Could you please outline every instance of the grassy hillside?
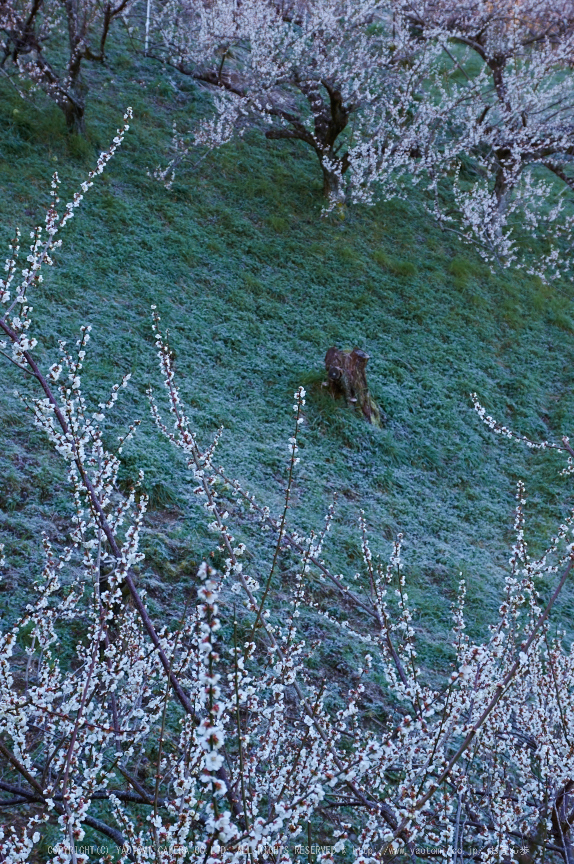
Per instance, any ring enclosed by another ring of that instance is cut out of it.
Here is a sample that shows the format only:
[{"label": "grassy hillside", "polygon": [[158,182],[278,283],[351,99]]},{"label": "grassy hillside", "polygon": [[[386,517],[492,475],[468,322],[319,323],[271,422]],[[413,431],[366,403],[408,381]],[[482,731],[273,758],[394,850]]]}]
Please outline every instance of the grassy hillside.
[{"label": "grassy hillside", "polygon": [[[127,483],[143,466],[151,501],[138,584],[148,590],[156,616],[169,619],[192,589],[198,561],[213,548],[204,513],[194,504],[185,468],[152,426],[144,390],[149,383],[160,386],[150,327],[150,304],[156,303],[169,330],[180,382],[203,442],[224,424],[219,461],[277,513],[286,475],[293,389],[302,383],[309,393],[291,526],[320,529],[326,507],[338,492],[338,516],[325,557],[338,570],[352,574],[361,567],[356,517],[361,506],[372,531],[373,547],[386,558],[397,531],[405,533],[404,559],[427,664],[445,663],[449,610],[461,572],[467,580],[473,632],[483,633],[497,605],[510,554],[516,479],[527,481],[530,540],[535,551],[572,504],[572,480],[558,475],[564,463],[554,454],[536,454],[490,434],[474,414],[468,392],[476,390],[488,411],[523,434],[556,439],[574,431],[572,284],[545,286],[516,272],[491,274],[474,252],[434,226],[417,201],[348,209],[344,219],[322,220],[319,167],[303,146],[266,142],[257,130],[179,174],[170,192],[146,174],[166,158],[174,119],[182,128],[203,110],[208,97],[187,80],[115,52],[108,67],[92,69],[87,139],[68,138],[59,112],[47,104],[27,105],[3,82],[0,93],[0,180],[5,249],[17,224],[26,233],[44,217],[51,171],[58,169],[69,198],[112,136],[125,106],[133,105],[135,118],[123,148],[88,196],[70,227],[52,272],[33,300],[39,356],[47,366],[56,360],[58,338],[74,343],[81,323],[93,324],[86,377],[89,392],[99,399],[124,371],[134,373],[109,436],[135,417],[144,419],[136,441],[126,452],[124,479]],[[43,528],[56,543],[65,543],[71,506],[62,465],[11,394],[29,385],[1,358],[0,539],[6,543],[8,568],[0,587],[0,613],[10,620],[41,564],[38,537]],[[366,349],[371,390],[389,418],[383,430],[372,429],[322,389],[324,353],[332,345]],[[236,532],[251,546],[253,574],[263,574],[267,548],[247,520],[240,520]],[[324,630],[324,663],[345,664],[345,651],[336,634]],[[557,612],[566,627],[574,610],[574,591],[568,591]],[[275,605],[293,565],[286,554],[275,587]],[[325,608],[335,609],[338,601],[319,587]],[[309,615],[309,632],[318,632],[319,624]]]}]

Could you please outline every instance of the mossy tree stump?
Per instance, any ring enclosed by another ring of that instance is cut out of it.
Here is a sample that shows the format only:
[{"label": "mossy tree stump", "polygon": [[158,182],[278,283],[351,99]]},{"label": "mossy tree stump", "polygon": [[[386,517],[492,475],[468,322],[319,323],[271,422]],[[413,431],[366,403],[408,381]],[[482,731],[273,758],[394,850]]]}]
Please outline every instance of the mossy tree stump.
[{"label": "mossy tree stump", "polygon": [[351,351],[342,351],[335,347],[330,347],[327,352],[325,358],[325,363],[328,379],[324,384],[334,398],[344,397],[349,407],[358,408],[369,423],[378,427],[382,427],[381,411],[370,395],[367,384],[366,375],[366,365],[370,356],[360,349],[355,348]]}]

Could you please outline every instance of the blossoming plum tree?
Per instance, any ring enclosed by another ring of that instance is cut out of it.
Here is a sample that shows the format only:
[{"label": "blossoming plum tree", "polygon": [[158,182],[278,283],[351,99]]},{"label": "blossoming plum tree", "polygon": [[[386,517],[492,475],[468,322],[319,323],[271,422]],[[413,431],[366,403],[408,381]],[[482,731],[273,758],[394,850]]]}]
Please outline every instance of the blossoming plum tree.
[{"label": "blossoming plum tree", "polygon": [[[569,245],[572,239],[574,213],[572,207],[574,142],[572,137],[574,94],[571,71],[574,54],[574,18],[572,5],[561,0],[470,0],[461,4],[447,0],[425,3],[414,0],[398,0],[398,4],[424,40],[439,41],[458,72],[460,85],[467,90],[470,99],[459,101],[464,110],[451,124],[460,140],[457,156],[472,156],[472,169],[457,173],[453,194],[464,239],[476,242],[486,258],[526,268],[547,279],[570,269]],[[535,256],[523,256],[523,249],[540,237],[547,247]],[[443,221],[454,223],[437,195],[435,213]]]},{"label": "blossoming plum tree", "polygon": [[[330,202],[386,200],[416,186],[427,208],[447,230],[455,230],[465,241],[475,243],[488,262],[523,267],[547,280],[571,269],[570,245],[574,220],[571,195],[574,187],[572,130],[573,92],[571,69],[574,52],[574,18],[570,5],[562,0],[487,0],[420,2],[413,0],[379,0],[375,3],[338,0],[280,3],[275,0],[199,0],[167,0],[156,22],[164,42],[164,58],[213,90],[215,111],[193,131],[193,143],[219,146],[251,124],[265,125],[267,138],[300,140],[310,146],[318,157],[323,177],[323,191]],[[169,184],[189,148],[175,135],[176,157],[156,175]],[[544,247],[530,254],[533,239]]]},{"label": "blossoming plum tree", "polygon": [[[457,170],[453,189],[456,218],[438,195],[438,184],[448,163],[436,158],[432,164],[444,170],[435,171],[431,188],[435,189],[434,213],[444,225],[454,225],[465,240],[476,243],[486,260],[523,267],[547,280],[569,270],[573,223],[572,194],[574,190],[572,124],[574,102],[571,71],[574,52],[574,18],[571,4],[558,0],[471,0],[462,4],[446,0],[428,3],[411,0],[398,0],[396,6],[402,10],[424,41],[439,42],[458,73],[457,84],[467,91],[468,99],[460,99],[451,118],[452,151],[455,157],[448,168]],[[528,254],[533,240],[540,240],[545,248],[538,248],[535,255]],[[461,158],[467,161],[461,172]]]},{"label": "blossoming plum tree", "polygon": [[[574,805],[574,656],[549,629],[550,614],[574,566],[573,514],[560,526],[542,558],[530,557],[524,535],[524,489],[518,488],[514,545],[499,613],[483,643],[466,636],[464,581],[453,608],[452,671],[440,685],[430,685],[418,665],[399,536],[387,566],[373,556],[363,516],[358,517],[365,569],[359,582],[331,572],[322,550],[332,523],[332,507],[320,534],[301,535],[288,525],[289,505],[305,408],[305,390],[294,392],[294,429],[288,445],[288,478],[283,513],[277,518],[214,463],[217,441],[202,449],[180,395],[157,309],[152,322],[165,396],[148,395],[156,427],[184,456],[224,558],[221,573],[202,563],[197,574],[197,600],[185,607],[178,626],[154,625],[133,573],[147,503],[141,480],[123,496],[116,485],[121,451],[137,427],[133,424],[114,450],[105,446],[102,429],[127,377],[100,403],[90,408],[81,390],[89,328],[83,326],[75,352],[60,342],[59,358],[44,372],[36,359],[31,294],[58,251],[59,235],[127,132],[127,121],[72,201],[61,210],[56,175],[45,226],[35,229],[25,267],[18,265],[19,239],[13,240],[0,287],[2,352],[24,375],[22,399],[67,465],[75,512],[70,547],[57,550],[44,537],[45,567],[35,586],[36,597],[13,625],[0,631],[0,807],[19,818],[5,819],[0,830],[0,855],[9,864],[31,860],[50,831],[52,864],[93,862],[93,833],[116,845],[96,852],[99,862],[268,864],[308,861],[305,845],[316,846],[316,861],[383,862],[396,855],[417,862],[438,848],[446,861],[516,862],[573,861]],[[339,627],[363,646],[363,660],[334,710],[307,662],[312,649],[299,622],[304,605],[311,604],[329,627]],[[273,537],[264,584],[243,561],[245,546],[234,538],[225,504],[232,494]],[[383,674],[399,710],[374,728],[360,714],[362,693],[373,670]],[[278,621],[270,603],[280,549],[288,546],[299,560],[293,590]],[[321,611],[323,581],[339,593],[347,621]],[[232,596],[239,605],[231,638],[221,636],[220,608]],[[63,632],[74,621],[81,635],[70,659],[60,648]],[[521,441],[529,446],[555,447],[569,454],[566,472],[574,473],[574,452],[567,439],[555,444]],[[494,431],[513,438],[513,432],[499,425],[475,402],[479,414]],[[542,582],[553,582],[550,599],[543,605],[537,588]]]},{"label": "blossoming plum tree", "polygon": [[[64,113],[69,131],[83,132],[87,87],[81,75],[82,62],[86,60],[103,62],[109,30],[116,18],[127,13],[133,0],[119,0],[102,3],[94,0],[0,0],[0,33],[3,37],[0,66],[7,74],[11,74],[6,68],[9,62],[16,75],[29,80],[47,94]],[[65,59],[65,68],[59,68],[58,57],[63,47]]]},{"label": "blossoming plum tree", "polygon": [[[278,3],[273,0],[208,0],[170,0],[163,7],[157,23],[163,37],[166,58],[181,71],[216,89],[214,117],[202,123],[194,134],[194,143],[218,147],[253,121],[265,124],[267,138],[303,141],[317,154],[322,171],[324,195],[333,203],[348,199],[366,201],[397,194],[402,176],[415,159],[424,161],[431,157],[430,143],[438,124],[430,131],[426,84],[441,53],[431,41],[422,45],[412,38],[407,17],[386,0],[313,0],[307,3]],[[446,118],[451,98],[457,100],[456,91],[449,98],[442,87],[443,100],[434,105],[433,114],[441,109]],[[182,153],[161,174],[169,182]]]}]

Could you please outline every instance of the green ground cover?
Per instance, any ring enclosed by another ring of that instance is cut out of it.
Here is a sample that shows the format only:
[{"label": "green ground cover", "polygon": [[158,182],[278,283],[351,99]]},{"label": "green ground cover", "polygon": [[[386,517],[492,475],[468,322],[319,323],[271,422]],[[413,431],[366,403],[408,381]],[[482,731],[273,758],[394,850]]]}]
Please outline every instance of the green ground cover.
[{"label": "green ground cover", "polygon": [[[134,374],[109,430],[110,438],[137,416],[143,420],[136,442],[126,450],[123,479],[127,486],[142,467],[151,502],[138,581],[148,592],[155,618],[170,620],[181,611],[181,596],[192,596],[197,565],[214,547],[204,512],[195,505],[185,467],[153,427],[144,391],[149,384],[161,388],[151,335],[150,305],[156,303],[170,334],[179,380],[203,443],[223,424],[219,461],[278,514],[287,468],[293,390],[302,383],[309,393],[290,524],[301,529],[321,528],[326,507],[338,492],[337,518],[324,556],[336,570],[352,574],[361,567],[357,515],[362,506],[372,533],[372,547],[386,558],[398,530],[404,533],[404,561],[423,645],[422,660],[430,668],[448,663],[449,610],[461,572],[467,581],[472,633],[484,635],[497,607],[511,551],[515,483],[522,477],[528,489],[528,534],[534,553],[572,506],[572,480],[558,475],[564,463],[557,455],[532,452],[492,435],[475,416],[468,393],[475,389],[488,411],[523,434],[556,440],[574,431],[572,284],[564,282],[548,287],[518,272],[491,273],[474,252],[435,227],[417,200],[348,209],[344,219],[321,220],[321,182],[316,162],[303,146],[265,141],[257,130],[179,174],[169,192],[146,173],[165,160],[174,119],[182,128],[204,109],[207,97],[188,80],[117,52],[106,67],[89,69],[93,84],[85,139],[70,137],[56,108],[25,104],[5,81],[0,88],[0,182],[4,249],[19,224],[24,236],[44,217],[51,171],[58,169],[67,201],[110,140],[126,105],[133,105],[135,117],[124,146],[87,197],[68,231],[54,268],[33,300],[39,355],[47,367],[56,359],[58,338],[74,343],[82,322],[93,326],[86,372],[86,389],[99,400],[124,371]],[[71,506],[63,466],[12,395],[29,384],[1,357],[0,539],[6,543],[7,569],[0,587],[0,613],[9,621],[30,589],[42,561],[38,534],[43,528],[57,545],[67,542]],[[371,428],[322,389],[324,353],[332,345],[366,349],[371,390],[389,418],[383,430]],[[323,639],[316,664],[342,671],[355,660],[344,640],[309,612],[303,628]],[[264,577],[269,541],[258,536],[251,521],[237,514],[237,536],[249,543],[253,575]],[[278,610],[293,574],[293,560],[285,553],[273,587],[272,606]],[[574,591],[568,590],[554,620],[568,628],[574,609]],[[320,584],[317,595],[326,610],[338,612],[338,598]]]}]

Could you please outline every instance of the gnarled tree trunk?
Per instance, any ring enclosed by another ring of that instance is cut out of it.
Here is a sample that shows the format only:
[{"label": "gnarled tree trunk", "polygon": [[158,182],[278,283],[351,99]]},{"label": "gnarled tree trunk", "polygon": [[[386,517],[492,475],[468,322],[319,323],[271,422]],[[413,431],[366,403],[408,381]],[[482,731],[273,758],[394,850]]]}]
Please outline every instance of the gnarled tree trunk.
[{"label": "gnarled tree trunk", "polygon": [[[317,82],[301,80],[296,76],[293,83],[307,99],[314,121],[314,132],[310,132],[299,113],[293,113],[277,106],[269,109],[269,115],[279,117],[291,125],[268,130],[265,134],[268,139],[283,139],[300,140],[312,147],[317,154],[323,175],[323,194],[330,204],[344,204],[345,196],[343,176],[350,166],[348,150],[340,154],[337,145],[338,137],[347,127],[350,114],[357,109],[355,105],[345,105],[340,91],[335,88],[330,81],[322,80],[320,87]],[[232,84],[224,79],[216,80],[216,75],[210,82],[233,89]],[[325,99],[325,90],[329,98]]]},{"label": "gnarled tree trunk", "polygon": [[83,98],[70,98],[64,96],[58,101],[58,105],[62,110],[64,114],[68,131],[73,134],[83,134],[85,127],[85,103]]},{"label": "gnarled tree trunk", "polygon": [[330,347],[327,352],[325,358],[325,366],[329,380],[325,384],[334,398],[344,396],[349,407],[358,407],[367,421],[374,426],[381,427],[383,422],[380,409],[370,395],[366,379],[366,365],[370,356],[356,347],[351,351],[342,351],[335,347]]},{"label": "gnarled tree trunk", "polygon": [[341,204],[345,202],[345,193],[343,187],[343,181],[342,172],[335,167],[327,166],[322,161],[321,165],[323,174],[323,195],[330,203]]}]

